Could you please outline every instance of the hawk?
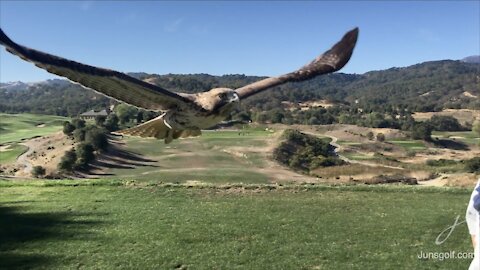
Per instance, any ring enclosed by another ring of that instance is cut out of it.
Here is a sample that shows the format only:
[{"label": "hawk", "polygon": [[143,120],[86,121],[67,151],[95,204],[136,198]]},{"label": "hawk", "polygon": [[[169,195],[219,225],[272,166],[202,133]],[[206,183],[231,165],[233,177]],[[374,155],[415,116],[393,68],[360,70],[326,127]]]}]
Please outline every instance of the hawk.
[{"label": "hawk", "polygon": [[270,77],[236,89],[224,88],[215,88],[205,92],[193,94],[171,92],[163,88],[129,76],[123,73],[80,63],[36,50],[14,43],[0,28],[0,44],[6,47],[7,51],[49,72],[63,77],[86,88],[90,89],[117,100],[147,110],[163,112],[160,116],[137,126],[117,132],[121,134],[162,139],[167,143],[175,139],[202,135],[200,130],[212,127],[226,118],[242,100],[270,88],[289,82],[295,82],[307,80],[323,74],[331,73],[339,70],[349,61],[356,43],[359,30],[355,28],[345,34],[342,39],[331,48],[308,64],[295,71],[276,77]]}]

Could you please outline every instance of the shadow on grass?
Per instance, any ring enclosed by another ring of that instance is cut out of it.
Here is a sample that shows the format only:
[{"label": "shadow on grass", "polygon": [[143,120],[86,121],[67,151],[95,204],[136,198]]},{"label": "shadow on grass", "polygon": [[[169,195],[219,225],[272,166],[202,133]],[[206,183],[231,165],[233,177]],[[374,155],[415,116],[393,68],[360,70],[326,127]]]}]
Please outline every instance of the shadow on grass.
[{"label": "shadow on grass", "polygon": [[466,151],[470,150],[469,146],[466,144],[462,142],[448,139],[438,139],[436,140],[432,140],[433,144],[437,147],[439,147],[456,150],[461,150]]},{"label": "shadow on grass", "polygon": [[[118,169],[133,169],[137,167],[160,167],[154,163],[158,161],[146,158],[145,158],[138,154],[133,152],[122,149],[116,145],[114,145],[105,152],[100,155],[95,161],[90,164],[91,167],[98,170],[103,168]],[[112,175],[110,174],[98,173],[101,175]]]},{"label": "shadow on grass", "polygon": [[0,206],[0,269],[30,269],[36,267],[47,267],[62,258],[41,254],[36,254],[34,249],[29,251],[28,246],[35,242],[46,241],[45,245],[57,241],[66,241],[79,240],[88,241],[95,240],[95,235],[87,230],[92,226],[103,223],[92,219],[91,217],[98,214],[88,213],[60,212],[54,213],[42,212],[44,213],[33,212],[25,212],[24,207],[12,206]]}]

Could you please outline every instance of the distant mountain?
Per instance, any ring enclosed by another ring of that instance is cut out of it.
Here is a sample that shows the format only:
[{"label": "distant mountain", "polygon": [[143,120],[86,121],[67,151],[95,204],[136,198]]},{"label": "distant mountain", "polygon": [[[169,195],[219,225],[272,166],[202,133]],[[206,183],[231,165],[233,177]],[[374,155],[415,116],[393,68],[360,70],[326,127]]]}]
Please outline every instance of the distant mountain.
[{"label": "distant mountain", "polygon": [[31,82],[27,83],[19,81],[14,82],[0,83],[0,90],[11,91],[22,91],[30,89],[38,88],[40,86],[46,86],[55,87],[66,86],[71,84],[72,83],[67,80],[61,79],[49,79],[49,80],[37,82]]},{"label": "distant mountain", "polygon": [[471,63],[478,63],[476,64],[480,63],[480,55],[476,55],[472,56],[466,57],[461,60],[462,62]]},{"label": "distant mountain", "polygon": [[[407,67],[368,72],[364,74],[349,74],[337,73],[318,77],[308,81],[282,85],[241,102],[242,110],[252,112],[282,110],[284,104],[293,104],[303,102],[325,100],[331,104],[346,104],[351,108],[369,111],[386,112],[399,109],[411,111],[436,111],[446,108],[461,108],[480,109],[480,64],[469,63],[461,61],[444,60],[423,63]],[[56,80],[33,83],[19,82],[0,84],[0,111],[13,113],[26,112],[74,116],[91,109],[103,109],[117,102],[65,80]],[[129,74],[137,78],[173,91],[192,93],[204,91],[217,87],[237,88],[265,77],[238,75],[240,74],[217,76],[206,74],[192,74],[182,75],[172,74],[160,75],[138,72]]]}]

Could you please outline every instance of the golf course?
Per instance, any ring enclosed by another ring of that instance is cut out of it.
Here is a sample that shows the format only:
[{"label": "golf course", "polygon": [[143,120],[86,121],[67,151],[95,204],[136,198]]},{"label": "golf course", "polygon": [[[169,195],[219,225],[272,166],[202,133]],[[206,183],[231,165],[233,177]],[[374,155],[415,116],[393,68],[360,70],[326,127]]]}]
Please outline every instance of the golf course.
[{"label": "golf course", "polygon": [[[259,126],[233,130],[204,131],[201,137],[179,140],[167,145],[158,140],[132,137],[111,137],[112,150],[100,155],[88,177],[50,180],[3,176],[0,181],[0,268],[11,269],[251,269],[445,269],[467,268],[470,258],[446,258],[442,255],[425,259],[420,258],[422,253],[446,254],[453,251],[467,256],[473,250],[464,220],[465,210],[471,191],[469,186],[431,187],[396,184],[386,185],[366,185],[344,179],[373,173],[395,173],[413,170],[413,165],[400,159],[388,159],[368,153],[363,137],[351,135],[362,130],[343,132],[338,130],[351,127],[328,127],[332,132],[324,132],[323,127],[304,129],[328,140],[342,132],[350,134],[338,141],[339,153],[359,163],[314,170],[310,175],[293,171],[271,160],[271,151],[281,138],[283,126]],[[2,164],[15,164],[16,158],[26,151],[27,146],[37,145],[47,153],[45,142],[53,143],[51,136],[57,136],[62,144],[69,145],[59,133],[66,118],[5,114],[2,123]],[[422,141],[409,141],[395,133],[390,140],[391,153],[405,158],[406,151],[418,151],[417,157],[433,149]],[[473,145],[477,139],[468,133],[461,134],[439,133],[442,137],[460,136]]]}]

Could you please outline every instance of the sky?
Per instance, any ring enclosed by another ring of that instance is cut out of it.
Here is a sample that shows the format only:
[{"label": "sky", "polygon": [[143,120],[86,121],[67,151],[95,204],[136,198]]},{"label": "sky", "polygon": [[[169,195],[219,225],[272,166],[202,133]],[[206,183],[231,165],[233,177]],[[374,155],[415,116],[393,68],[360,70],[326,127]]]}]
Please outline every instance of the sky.
[{"label": "sky", "polygon": [[[407,66],[427,61],[447,59],[461,59],[467,56],[480,54],[480,1],[264,1],[97,1],[16,1],[0,0],[0,26],[11,39],[22,45],[87,64],[127,72],[143,72],[161,74],[173,73],[178,74],[205,73],[214,75],[235,74],[274,76],[290,72],[309,62],[337,42],[345,32],[355,27],[360,27],[358,44],[350,61],[341,72],[362,74],[368,71]],[[32,82],[58,77],[40,69],[0,49],[0,82],[19,81]]]}]

